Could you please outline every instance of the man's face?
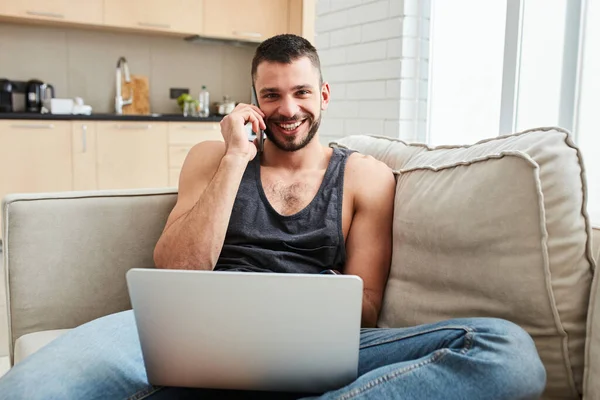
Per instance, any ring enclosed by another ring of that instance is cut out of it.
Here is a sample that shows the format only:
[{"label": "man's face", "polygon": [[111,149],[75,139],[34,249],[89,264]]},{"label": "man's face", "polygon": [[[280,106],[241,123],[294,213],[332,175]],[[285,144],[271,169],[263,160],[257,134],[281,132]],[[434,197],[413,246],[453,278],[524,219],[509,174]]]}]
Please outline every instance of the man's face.
[{"label": "man's face", "polygon": [[320,85],[319,71],[315,68],[307,57],[301,57],[290,64],[271,62],[263,62],[258,65],[255,80],[255,86],[258,98],[259,106],[266,116],[265,123],[267,127],[265,132],[269,140],[282,150],[291,152],[299,150],[306,146],[313,138],[317,132],[321,121],[321,110],[326,110],[329,100],[329,87],[327,83]]}]

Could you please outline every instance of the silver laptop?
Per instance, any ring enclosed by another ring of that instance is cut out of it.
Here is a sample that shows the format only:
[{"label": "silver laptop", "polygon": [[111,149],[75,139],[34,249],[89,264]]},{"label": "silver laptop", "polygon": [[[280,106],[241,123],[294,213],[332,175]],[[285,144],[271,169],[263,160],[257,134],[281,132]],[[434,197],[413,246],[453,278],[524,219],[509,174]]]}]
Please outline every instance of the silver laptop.
[{"label": "silver laptop", "polygon": [[149,382],[155,385],[207,388],[303,392],[323,392],[341,387],[357,378],[363,281],[355,276],[198,271],[133,269],[127,272],[127,281]]}]

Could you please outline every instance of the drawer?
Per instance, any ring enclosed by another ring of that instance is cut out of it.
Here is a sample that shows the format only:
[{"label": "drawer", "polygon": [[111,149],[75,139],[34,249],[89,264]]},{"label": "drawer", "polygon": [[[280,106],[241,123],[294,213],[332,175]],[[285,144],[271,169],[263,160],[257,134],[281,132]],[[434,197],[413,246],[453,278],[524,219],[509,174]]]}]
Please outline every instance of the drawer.
[{"label": "drawer", "polygon": [[194,123],[169,122],[169,143],[173,145],[193,145],[200,142],[208,140],[217,140],[222,141],[223,139],[220,130],[220,124],[218,123],[199,122]]},{"label": "drawer", "polygon": [[185,145],[178,145],[176,146],[169,146],[169,167],[174,168],[181,169],[181,168],[188,153],[193,146],[194,145],[183,146]]},{"label": "drawer", "polygon": [[172,187],[178,187],[179,176],[181,170],[177,168],[171,168],[169,171],[169,186]]}]

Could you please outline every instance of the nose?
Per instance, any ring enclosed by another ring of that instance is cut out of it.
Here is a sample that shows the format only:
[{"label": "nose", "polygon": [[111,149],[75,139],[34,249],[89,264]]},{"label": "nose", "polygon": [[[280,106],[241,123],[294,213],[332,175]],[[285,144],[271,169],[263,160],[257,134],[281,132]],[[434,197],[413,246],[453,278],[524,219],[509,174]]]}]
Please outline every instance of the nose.
[{"label": "nose", "polygon": [[300,108],[296,102],[296,100],[291,96],[287,96],[282,98],[278,111],[280,115],[287,118],[291,118],[295,116],[300,110]]}]

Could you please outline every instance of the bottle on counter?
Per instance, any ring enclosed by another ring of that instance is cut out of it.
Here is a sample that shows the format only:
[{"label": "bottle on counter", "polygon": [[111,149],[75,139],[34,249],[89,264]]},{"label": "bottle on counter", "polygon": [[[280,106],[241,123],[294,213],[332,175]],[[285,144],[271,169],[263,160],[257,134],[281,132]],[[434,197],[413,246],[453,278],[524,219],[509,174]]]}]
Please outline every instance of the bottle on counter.
[{"label": "bottle on counter", "polygon": [[209,108],[209,93],[207,90],[205,85],[203,85],[201,90],[199,94],[199,116],[202,117],[208,117],[210,113]]}]

